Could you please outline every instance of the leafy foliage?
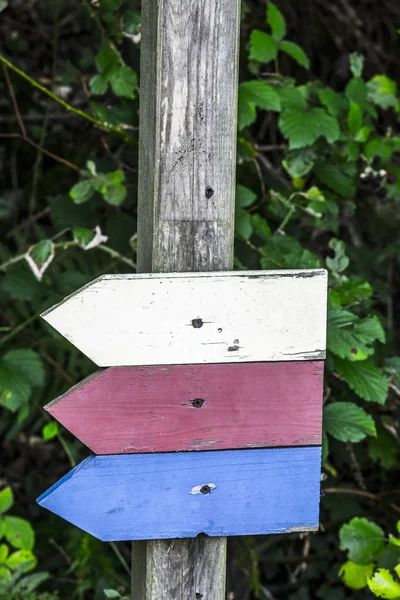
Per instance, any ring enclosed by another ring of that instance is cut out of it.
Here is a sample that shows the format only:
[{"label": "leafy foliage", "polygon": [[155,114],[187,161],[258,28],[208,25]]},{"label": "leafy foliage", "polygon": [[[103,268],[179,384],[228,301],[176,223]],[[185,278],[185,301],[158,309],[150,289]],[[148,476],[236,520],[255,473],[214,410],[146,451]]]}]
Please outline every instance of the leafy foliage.
[{"label": "leafy foliage", "polygon": [[[266,542],[255,539],[231,540],[230,595],[240,598],[287,598],[291,600],[336,600],[398,596],[399,532],[391,535],[397,503],[396,471],[400,455],[398,413],[400,392],[399,247],[400,152],[398,70],[388,58],[396,36],[388,30],[398,6],[392,2],[384,22],[384,33],[370,42],[355,22],[363,6],[355,2],[351,18],[346,10],[321,9],[321,3],[292,5],[284,0],[268,2],[245,0],[243,6],[238,122],[235,268],[242,269],[328,268],[329,274],[328,339],[324,389],[323,486],[327,490],[321,501],[321,532],[315,535],[270,536]],[[1,49],[34,83],[8,70],[18,114],[5,77],[0,79],[2,136],[0,140],[0,254],[1,268],[0,434],[2,438],[2,467],[0,499],[0,600],[53,600],[58,589],[61,598],[126,598],[128,545],[111,548],[35,509],[33,499],[86,454],[80,443],[42,413],[41,406],[93,371],[93,366],[39,318],[40,313],[101,273],[135,271],[139,65],[141,18],[139,2],[119,0],[52,2],[36,1],[33,6],[0,1]],[[52,575],[26,571],[35,564],[36,553],[41,567]],[[43,95],[36,83],[52,91],[59,103]],[[371,4],[372,32],[380,14]],[[339,18],[334,33],[324,22]],[[352,53],[357,30],[357,46],[365,55]],[[20,116],[28,138],[20,137]],[[325,21],[313,29],[315,14]],[[346,42],[341,38],[346,26],[351,28]]]}]

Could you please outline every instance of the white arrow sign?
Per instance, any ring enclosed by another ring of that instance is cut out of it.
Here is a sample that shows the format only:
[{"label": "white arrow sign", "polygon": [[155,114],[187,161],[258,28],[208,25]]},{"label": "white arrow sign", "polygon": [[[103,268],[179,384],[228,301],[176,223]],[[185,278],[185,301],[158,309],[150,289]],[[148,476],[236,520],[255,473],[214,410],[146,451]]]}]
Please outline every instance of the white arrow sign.
[{"label": "white arrow sign", "polygon": [[246,271],[213,273],[106,275],[95,280],[43,314],[43,318],[99,366],[122,366],[135,365],[307,360],[323,359],[325,355],[327,274],[323,269],[291,271]]}]

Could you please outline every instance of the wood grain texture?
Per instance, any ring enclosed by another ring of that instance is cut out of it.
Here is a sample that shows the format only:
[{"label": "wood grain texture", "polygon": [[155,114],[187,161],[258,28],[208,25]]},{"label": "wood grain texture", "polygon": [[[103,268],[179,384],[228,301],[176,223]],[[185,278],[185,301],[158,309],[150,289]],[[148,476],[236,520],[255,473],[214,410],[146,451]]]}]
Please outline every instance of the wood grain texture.
[{"label": "wood grain texture", "polygon": [[[239,36],[241,0],[142,0],[141,89],[139,144],[138,241],[137,263],[139,272],[220,271],[232,269],[233,260],[237,111]],[[197,548],[196,560],[191,553],[191,543],[167,541],[148,541],[146,553],[144,544],[133,544],[132,579],[132,597],[136,600],[186,600],[191,596],[185,592],[201,576],[206,600],[225,600],[226,539],[207,540]],[[147,569],[140,568],[146,561]]]},{"label": "wood grain texture", "polygon": [[247,272],[140,275],[107,275],[100,277],[41,315],[53,326],[99,366],[109,366],[267,361],[310,360],[324,358],[326,339],[326,299],[327,279],[326,270],[316,269],[307,271],[251,271]]},{"label": "wood grain texture", "polygon": [[204,533],[210,536],[229,536],[277,533],[317,529],[318,523],[320,488],[320,447],[218,451],[212,452],[91,456],[71,471],[37,500],[39,504],[102,540],[113,541],[136,539],[189,538]]},{"label": "wood grain texture", "polygon": [[235,187],[240,0],[143,0],[142,12],[141,99],[139,157],[138,238],[138,267],[140,271],[189,271],[222,270],[229,268],[233,259],[234,185]]},{"label": "wood grain texture", "polygon": [[302,361],[283,363],[255,363],[109,368],[94,374],[45,407],[47,411],[97,454],[113,454],[147,452],[159,452],[283,446],[321,445],[322,431],[323,362]]},{"label": "wood grain texture", "polygon": [[[225,538],[211,538],[201,534],[195,538],[166,540],[155,540],[151,542],[153,550],[149,555],[144,571],[147,582],[149,597],[161,600],[178,600],[225,599],[225,569],[218,569],[217,566],[226,564],[226,549]],[[138,599],[135,579],[132,586],[132,598]],[[214,557],[214,563],[210,564],[209,556]],[[143,542],[136,542],[136,544],[143,544]]]}]

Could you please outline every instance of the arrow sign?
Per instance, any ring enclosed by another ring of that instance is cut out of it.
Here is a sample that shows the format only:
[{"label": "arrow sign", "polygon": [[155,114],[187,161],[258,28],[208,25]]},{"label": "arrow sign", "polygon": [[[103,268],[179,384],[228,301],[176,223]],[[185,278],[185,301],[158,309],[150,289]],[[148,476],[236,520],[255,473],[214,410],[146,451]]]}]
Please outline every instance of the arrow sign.
[{"label": "arrow sign", "polygon": [[318,527],[320,476],[320,447],[218,451],[212,452],[91,456],[75,468],[38,499],[39,504],[102,540],[111,541],[187,537],[193,537],[203,532],[211,536],[249,535],[314,530]]},{"label": "arrow sign", "polygon": [[327,271],[317,269],[306,271],[270,271],[176,274],[106,275],[89,284],[43,314],[43,318],[99,366],[115,366],[136,365],[316,360],[325,358]]},{"label": "arrow sign", "polygon": [[304,361],[283,363],[253,363],[112,368],[97,372],[45,407],[47,411],[97,454],[109,454],[240,448],[321,444],[323,362]]}]

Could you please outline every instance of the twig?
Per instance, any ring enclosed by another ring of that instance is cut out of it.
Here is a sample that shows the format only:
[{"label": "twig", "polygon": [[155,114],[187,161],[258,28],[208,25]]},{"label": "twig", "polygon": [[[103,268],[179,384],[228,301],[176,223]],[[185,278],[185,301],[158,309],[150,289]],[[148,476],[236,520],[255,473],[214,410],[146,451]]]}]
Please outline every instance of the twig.
[{"label": "twig", "polygon": [[129,576],[131,575],[131,571],[129,566],[128,566],[127,562],[120,551],[117,546],[114,542],[109,542],[109,544],[119,560],[121,564]]},{"label": "twig", "polygon": [[[383,496],[388,495],[388,493],[377,494],[373,494],[369,492],[361,490],[350,488],[324,488],[325,493],[340,493],[356,495],[367,498],[373,501],[377,502],[381,502]],[[390,502],[390,507],[397,512],[400,512],[400,506]],[[400,492],[397,489],[396,493]]]},{"label": "twig", "polygon": [[57,155],[42,147],[30,138],[18,133],[10,133],[8,134],[0,134],[0,138],[10,138],[19,139],[29,144],[35,148],[39,151],[48,156],[56,161],[61,163],[68,167],[77,171],[80,171],[80,168],[76,165],[65,159]]},{"label": "twig", "polygon": [[111,257],[116,258],[121,262],[122,262],[128,265],[133,269],[136,270],[137,267],[135,263],[129,259],[125,257],[113,249],[107,246],[101,245],[95,247],[104,252],[105,252],[111,256]]},{"label": "twig", "polygon": [[81,110],[76,108],[65,101],[32,78],[26,73],[18,68],[1,54],[0,55],[0,61],[30,83],[34,87],[35,87],[68,110],[78,115],[103,130],[120,135],[127,141],[132,141],[132,138],[121,129],[105,124],[107,123],[102,122]]},{"label": "twig", "polygon": [[40,353],[43,358],[51,365],[55,368],[55,369],[70,385],[74,385],[76,383],[61,366],[58,362],[53,359],[48,353],[44,351]]},{"label": "twig", "polygon": [[36,214],[29,217],[6,234],[6,238],[10,238],[13,235],[26,227],[32,222],[34,222],[49,214],[51,208],[47,207],[46,208]]},{"label": "twig", "polygon": [[267,255],[263,249],[256,246],[249,240],[245,239],[241,237],[240,239],[246,243],[250,248],[258,253],[263,257],[267,259],[278,267],[284,270],[285,266],[274,259]]},{"label": "twig", "polygon": [[14,90],[9,76],[7,67],[2,63],[2,69],[10,95],[14,109],[15,115],[23,137],[28,137],[27,134],[24,123],[22,119],[18,104],[16,98]]}]

